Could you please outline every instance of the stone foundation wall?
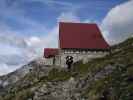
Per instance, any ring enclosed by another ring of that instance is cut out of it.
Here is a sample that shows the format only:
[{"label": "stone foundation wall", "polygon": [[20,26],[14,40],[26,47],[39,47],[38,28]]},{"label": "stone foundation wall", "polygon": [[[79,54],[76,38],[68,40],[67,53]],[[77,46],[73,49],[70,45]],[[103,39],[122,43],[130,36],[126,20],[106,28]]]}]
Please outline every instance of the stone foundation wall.
[{"label": "stone foundation wall", "polygon": [[57,55],[55,58],[55,63],[53,63],[54,58],[51,58],[45,59],[45,65],[55,65],[63,67],[67,67],[66,62],[66,57],[68,56],[72,56],[75,63],[76,62],[82,60],[83,62],[84,63],[85,63],[92,59],[96,58],[103,57],[108,54],[110,53],[108,52],[103,51],[105,52],[102,51],[79,51],[81,52],[77,51],[73,52],[74,51],[68,52],[67,50],[67,52],[62,50],[60,53],[60,55]]},{"label": "stone foundation wall", "polygon": [[[58,55],[55,58],[53,57],[52,58],[45,58],[45,61],[44,61],[45,65],[56,65],[59,66],[61,64],[61,61],[60,61],[60,56]],[[54,59],[55,59],[55,60]]]},{"label": "stone foundation wall", "polygon": [[53,59],[55,58],[45,58],[44,60],[46,61],[44,62],[46,66],[47,65],[53,65]]},{"label": "stone foundation wall", "polygon": [[63,52],[59,55],[61,55],[60,58],[61,60],[60,65],[63,67],[67,67],[66,62],[66,57],[68,56],[72,56],[74,61],[75,62],[79,61],[83,61],[83,63],[87,63],[90,59],[91,60],[95,58],[98,58],[103,57],[109,53],[107,52],[78,52],[80,53],[76,52],[78,53],[74,52],[68,53]]}]

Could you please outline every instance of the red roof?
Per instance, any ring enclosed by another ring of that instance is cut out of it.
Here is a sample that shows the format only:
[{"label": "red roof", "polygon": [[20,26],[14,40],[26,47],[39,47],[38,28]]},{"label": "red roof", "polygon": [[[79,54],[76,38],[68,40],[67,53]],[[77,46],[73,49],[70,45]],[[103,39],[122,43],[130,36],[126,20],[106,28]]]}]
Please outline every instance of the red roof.
[{"label": "red roof", "polygon": [[58,55],[58,49],[56,48],[45,48],[44,51],[44,57],[47,58],[53,57],[57,55]]},{"label": "red roof", "polygon": [[67,23],[61,22],[59,25],[59,44],[61,49],[108,49],[109,47],[108,43],[105,41],[102,35],[100,30],[96,24],[79,23]]}]

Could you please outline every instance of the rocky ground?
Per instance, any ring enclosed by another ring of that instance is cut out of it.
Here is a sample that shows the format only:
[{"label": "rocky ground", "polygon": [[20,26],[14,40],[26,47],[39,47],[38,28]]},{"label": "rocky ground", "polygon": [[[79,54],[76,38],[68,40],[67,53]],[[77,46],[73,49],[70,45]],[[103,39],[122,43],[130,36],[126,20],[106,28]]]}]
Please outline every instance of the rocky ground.
[{"label": "rocky ground", "polygon": [[68,72],[66,68],[61,68],[58,66],[45,66],[43,59],[40,59],[33,61],[12,73],[0,77],[0,100],[133,100],[133,38],[131,38],[118,45],[113,46],[112,49],[112,54],[102,58],[94,59],[85,64],[84,64],[80,61],[74,64],[72,70]]}]

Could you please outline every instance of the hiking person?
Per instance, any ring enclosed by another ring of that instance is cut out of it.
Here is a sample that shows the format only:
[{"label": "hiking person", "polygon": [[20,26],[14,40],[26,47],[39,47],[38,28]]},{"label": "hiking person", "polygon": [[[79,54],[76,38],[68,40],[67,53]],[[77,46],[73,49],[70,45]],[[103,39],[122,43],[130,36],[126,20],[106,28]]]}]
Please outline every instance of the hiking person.
[{"label": "hiking person", "polygon": [[73,57],[71,56],[67,56],[66,59],[66,64],[69,71],[71,70],[71,67],[73,63]]}]

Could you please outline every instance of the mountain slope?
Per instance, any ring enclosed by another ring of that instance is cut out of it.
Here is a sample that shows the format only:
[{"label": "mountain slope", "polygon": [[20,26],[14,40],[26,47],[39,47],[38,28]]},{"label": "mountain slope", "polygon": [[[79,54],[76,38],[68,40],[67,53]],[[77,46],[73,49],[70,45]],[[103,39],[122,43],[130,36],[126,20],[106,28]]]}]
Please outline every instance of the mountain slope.
[{"label": "mountain slope", "polygon": [[[1,82],[0,91],[0,100],[133,100],[133,38],[131,38],[118,45],[112,47],[112,54],[102,58],[94,59],[85,64],[81,63],[83,62],[78,62],[73,65],[73,69],[70,72],[65,69],[58,66],[45,66],[42,59],[37,60],[30,63],[23,68],[18,70],[17,71],[6,76],[4,76],[0,78]],[[14,78],[17,77],[16,79]]]}]

